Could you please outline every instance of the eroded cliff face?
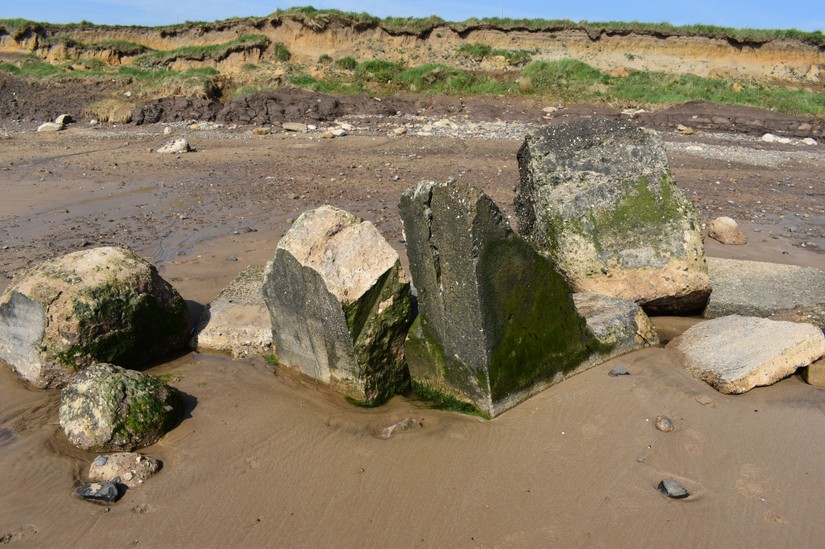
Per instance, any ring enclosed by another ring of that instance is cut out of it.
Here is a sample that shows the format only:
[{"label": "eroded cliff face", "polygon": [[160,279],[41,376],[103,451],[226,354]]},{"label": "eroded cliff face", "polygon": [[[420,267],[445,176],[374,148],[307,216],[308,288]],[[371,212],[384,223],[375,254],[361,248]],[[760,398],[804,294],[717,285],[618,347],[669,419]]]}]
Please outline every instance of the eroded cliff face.
[{"label": "eroded cliff face", "polygon": [[[0,54],[10,55],[32,53],[48,61],[94,58],[108,64],[132,65],[140,55],[105,46],[118,41],[141,45],[150,50],[168,52],[189,46],[204,46],[224,44],[248,34],[263,35],[273,43],[282,43],[296,63],[317,64],[322,54],[337,59],[350,56],[359,61],[382,59],[404,63],[409,66],[437,63],[468,69],[495,71],[518,70],[503,56],[472,57],[458,52],[462,45],[479,44],[506,51],[527,50],[532,60],[578,59],[602,71],[621,76],[635,70],[694,75],[713,78],[730,78],[790,83],[820,90],[825,82],[825,46],[799,40],[783,39],[743,42],[731,38],[617,31],[594,32],[591,28],[504,29],[486,25],[458,27],[446,24],[418,32],[387,29],[377,23],[360,23],[341,18],[330,18],[320,22],[287,15],[271,17],[153,28],[82,25],[70,26],[38,25],[21,30],[0,29]],[[182,55],[167,65],[174,69],[210,66],[225,72],[240,71],[244,64],[260,62],[272,57],[272,52],[249,46],[217,58]],[[97,43],[93,49],[81,47]]]}]

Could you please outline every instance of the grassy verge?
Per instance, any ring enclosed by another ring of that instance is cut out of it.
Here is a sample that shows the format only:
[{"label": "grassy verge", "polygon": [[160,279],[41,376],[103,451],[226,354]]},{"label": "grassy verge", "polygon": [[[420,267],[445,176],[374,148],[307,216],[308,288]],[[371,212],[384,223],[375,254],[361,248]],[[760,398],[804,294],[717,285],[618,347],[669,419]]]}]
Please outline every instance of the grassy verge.
[{"label": "grassy verge", "polygon": [[[208,59],[218,61],[224,59],[232,52],[252,49],[256,48],[265,49],[270,45],[270,40],[265,36],[257,34],[246,34],[238,38],[224,43],[210,45],[186,46],[171,50],[153,52],[142,55],[135,60],[135,66],[146,68],[164,66],[178,59],[184,59],[202,61]],[[279,43],[280,48],[276,48],[276,54],[283,55],[285,48]]]}]

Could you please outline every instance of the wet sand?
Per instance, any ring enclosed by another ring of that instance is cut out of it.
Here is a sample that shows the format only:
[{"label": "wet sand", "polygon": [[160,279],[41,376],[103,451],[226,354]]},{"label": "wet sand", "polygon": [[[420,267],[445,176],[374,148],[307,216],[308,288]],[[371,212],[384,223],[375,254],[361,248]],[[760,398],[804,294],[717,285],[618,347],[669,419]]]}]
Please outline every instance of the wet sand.
[{"label": "wet sand", "polygon": [[[397,397],[379,409],[354,408],[333,392],[264,362],[190,353],[147,370],[150,374],[175,373],[173,384],[186,394],[187,414],[181,424],[145,453],[164,461],[163,471],[107,508],[75,499],[72,488],[83,478],[94,455],[70,448],[57,425],[58,391],[31,391],[7,367],[0,368],[0,537],[19,546],[94,547],[331,547],[738,546],[815,546],[825,537],[821,514],[825,473],[818,458],[825,435],[825,390],[806,385],[798,375],[743,395],[723,395],[687,374],[664,349],[654,348],[615,359],[555,386],[491,421],[431,409],[413,397]],[[3,144],[0,175],[7,186],[7,199],[0,203],[0,238],[9,248],[0,252],[0,266],[7,274],[44,257],[89,245],[124,243],[155,263],[195,309],[210,300],[244,266],[269,260],[279,237],[301,211],[329,201],[372,220],[394,246],[403,249],[395,205],[401,191],[421,179],[461,177],[480,185],[508,212],[516,179],[515,141],[466,142],[364,135],[331,142],[289,137],[265,139],[198,136],[196,153],[175,158],[150,154],[147,149],[165,142],[157,126],[148,130],[51,136],[21,136]],[[753,213],[749,245],[729,248],[708,241],[708,254],[824,267],[825,257],[784,236],[781,223],[758,215],[759,206],[736,197],[737,206]],[[823,182],[807,182],[822,167],[814,161],[793,172],[776,168],[816,191],[773,201],[771,214],[793,217],[799,204],[822,207]],[[708,191],[690,174],[701,166],[677,166],[690,157],[671,156],[678,184],[695,193],[700,212],[714,211],[730,197]],[[662,478],[677,478],[692,494],[687,500],[668,500],[655,489]],[[384,440],[377,435],[383,427],[406,417],[422,419],[423,427]],[[677,334],[695,319],[657,319],[663,334]],[[670,416],[677,429],[671,433],[657,432],[652,423],[659,414]],[[633,375],[613,378],[606,373],[620,363]],[[708,180],[718,178],[720,166],[705,167]],[[761,177],[767,181],[773,174],[760,166]]]}]

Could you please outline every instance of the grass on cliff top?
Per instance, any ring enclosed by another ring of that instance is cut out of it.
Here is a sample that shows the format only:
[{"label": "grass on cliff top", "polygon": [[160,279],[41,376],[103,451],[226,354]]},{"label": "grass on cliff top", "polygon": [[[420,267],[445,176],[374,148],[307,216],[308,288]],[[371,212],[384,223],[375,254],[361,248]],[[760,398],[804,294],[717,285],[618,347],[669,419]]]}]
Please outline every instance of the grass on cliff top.
[{"label": "grass on cliff top", "polygon": [[234,50],[242,48],[267,48],[271,42],[266,36],[257,34],[245,34],[238,38],[227,42],[209,45],[186,46],[170,50],[147,53],[135,59],[135,65],[143,67],[149,67],[162,65],[179,58],[202,60],[208,58],[218,60],[222,59]]}]

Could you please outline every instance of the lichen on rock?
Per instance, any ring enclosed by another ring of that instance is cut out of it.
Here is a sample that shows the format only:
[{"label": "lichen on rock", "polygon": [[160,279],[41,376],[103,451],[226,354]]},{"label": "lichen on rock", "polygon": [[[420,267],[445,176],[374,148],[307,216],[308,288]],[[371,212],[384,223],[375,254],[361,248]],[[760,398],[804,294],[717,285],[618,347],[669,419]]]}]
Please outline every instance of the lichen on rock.
[{"label": "lichen on rock", "polygon": [[181,419],[183,412],[183,402],[179,392],[156,378],[110,364],[98,363],[88,367],[76,376],[61,392],[61,404],[59,410],[60,425],[71,444],[85,450],[94,451],[133,450],[154,444]]}]

